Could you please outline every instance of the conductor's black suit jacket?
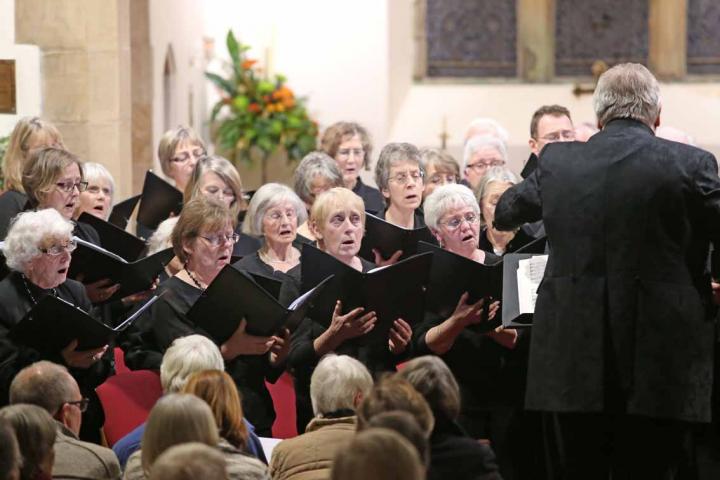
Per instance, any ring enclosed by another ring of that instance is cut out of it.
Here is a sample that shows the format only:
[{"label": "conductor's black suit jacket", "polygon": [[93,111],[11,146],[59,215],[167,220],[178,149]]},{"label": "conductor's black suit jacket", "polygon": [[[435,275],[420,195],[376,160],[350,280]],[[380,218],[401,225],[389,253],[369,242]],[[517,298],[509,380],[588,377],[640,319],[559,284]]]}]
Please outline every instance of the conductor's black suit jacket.
[{"label": "conductor's black suit jacket", "polygon": [[709,421],[712,379],[713,333],[710,279],[705,267],[710,243],[720,241],[720,185],[715,158],[704,150],[657,138],[649,127],[633,120],[622,119],[611,121],[586,143],[552,143],[543,150],[537,170],[524,181],[508,190],[501,198],[495,211],[495,225],[504,230],[543,218],[551,253],[536,302],[525,405],[530,409],[565,412],[588,412],[611,411],[690,421]]}]

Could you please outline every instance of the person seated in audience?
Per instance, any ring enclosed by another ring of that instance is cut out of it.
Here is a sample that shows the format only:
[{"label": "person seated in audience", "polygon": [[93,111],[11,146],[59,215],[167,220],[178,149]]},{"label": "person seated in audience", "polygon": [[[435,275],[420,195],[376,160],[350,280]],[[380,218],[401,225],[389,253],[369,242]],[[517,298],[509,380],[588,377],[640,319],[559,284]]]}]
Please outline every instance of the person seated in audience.
[{"label": "person seated in audience", "polygon": [[112,480],[120,478],[121,474],[120,466],[115,455],[110,449],[79,440],[78,436],[82,423],[82,416],[88,404],[88,399],[83,397],[77,382],[65,367],[48,361],[39,361],[21,370],[13,380],[10,387],[10,404],[31,404],[43,408],[54,418],[57,432],[54,444],[53,476],[59,478],[102,479]]},{"label": "person seated in audience", "polygon": [[336,453],[331,470],[330,480],[365,480],[369,479],[378,480],[425,480],[425,470],[415,447],[406,439],[398,433],[389,429],[377,428],[372,428],[361,432],[356,435],[345,450]]},{"label": "person seated in audience", "polygon": [[[172,232],[177,222],[179,217],[171,217],[160,223],[158,227],[147,242],[148,247],[147,255],[149,256],[168,248],[172,248]],[[158,280],[159,285],[169,278],[175,275],[181,270],[183,265],[178,257],[175,257],[166,265],[164,270],[160,273]]]},{"label": "person seated in audience", "polygon": [[[227,207],[233,215],[239,218],[241,213],[245,210],[246,204],[243,195],[242,185],[240,176],[235,166],[223,157],[213,155],[200,158],[196,165],[184,191],[184,204],[200,195],[209,200],[215,201]],[[256,239],[242,233],[240,228],[235,228],[239,236],[233,248],[233,256],[241,257],[256,251],[260,248],[260,242]]]},{"label": "person seated in audience", "polygon": [[177,393],[163,396],[151,410],[143,436],[141,449],[133,453],[128,460],[123,478],[127,480],[147,479],[157,458],[170,447],[191,442],[197,442],[219,449],[225,459],[229,478],[233,480],[267,480],[267,467],[256,459],[233,449],[223,448],[214,417],[211,409],[206,402],[194,395]]},{"label": "person seated in audience", "polygon": [[[187,318],[186,314],[208,286],[230,261],[233,245],[237,237],[235,230],[237,219],[225,206],[198,197],[184,206],[172,235],[174,253],[183,263],[183,269],[158,287],[158,293],[169,292],[152,305],[147,313],[137,320],[135,326],[141,335],[133,335],[125,361],[133,369],[158,369],[160,356],[178,337],[202,332]],[[220,347],[228,371],[235,381],[242,394],[244,412],[261,436],[269,436],[275,416],[272,400],[265,384],[265,380],[273,382],[282,374],[289,346],[289,335],[284,336],[260,337],[245,333],[246,320],[242,319],[235,333]]]},{"label": "person seated in audience", "polygon": [[518,182],[517,176],[505,167],[491,167],[480,182],[476,191],[476,197],[480,207],[480,223],[481,227],[479,241],[479,248],[484,251],[492,253],[500,257],[507,253],[516,251],[536,239],[526,228],[521,228],[515,231],[497,231],[493,225],[495,207],[501,195],[511,186]]},{"label": "person seated in audience", "polygon": [[20,480],[50,480],[53,476],[54,445],[56,433],[54,421],[45,410],[35,405],[21,404],[4,407],[0,411],[0,419],[8,422],[14,431],[22,458],[22,464],[20,468]]},{"label": "person seated in audience", "polygon": [[463,158],[463,164],[464,184],[474,190],[478,187],[480,181],[490,167],[504,166],[507,162],[508,158],[506,147],[504,142],[493,136],[476,136],[469,139],[465,144]]},{"label": "person seated in audience", "polygon": [[[373,329],[377,320],[376,313],[360,307],[344,312],[342,304],[338,300],[329,327],[315,319],[306,318],[293,333],[288,363],[295,375],[298,431],[302,432],[312,416],[309,395],[309,384],[312,371],[320,358],[330,352],[349,355],[361,361],[372,374],[384,371],[394,371],[396,364],[404,358],[412,332],[410,325],[402,319],[395,319],[386,345],[362,345],[348,340],[361,336]],[[346,188],[334,188],[323,193],[316,199],[311,212],[311,227],[321,250],[358,271],[367,272],[376,266],[358,256],[365,222],[364,204],[361,198]]]},{"label": "person seated in audience", "polygon": [[192,128],[179,126],[164,133],[159,143],[158,150],[158,158],[163,173],[168,177],[173,180],[177,189],[184,192],[199,159],[207,155],[207,149],[203,141]]},{"label": "person seated in audience", "polygon": [[470,437],[457,422],[461,408],[461,392],[453,374],[445,363],[438,356],[428,355],[409,360],[396,375],[407,380],[427,401],[433,413],[435,421],[430,440],[430,464],[427,474],[427,480],[454,478],[452,479],[470,479],[496,480],[501,478],[492,448]]},{"label": "person seated in audience", "polygon": [[328,354],[319,363],[312,375],[310,386],[310,395],[315,416],[308,425],[304,433],[295,438],[284,440],[274,448],[269,469],[273,479],[282,480],[313,478],[328,478],[332,461],[336,452],[344,450],[355,434],[356,418],[355,411],[372,388],[373,380],[365,366],[357,360],[349,356]]},{"label": "person seated in audience", "polygon": [[225,458],[218,450],[198,442],[191,442],[173,446],[164,451],[153,464],[149,476],[149,480],[230,480],[227,471]]},{"label": "person seated in audience", "polygon": [[471,121],[466,130],[464,135],[464,139],[463,143],[466,144],[471,137],[480,136],[491,136],[496,138],[506,144],[509,138],[509,134],[507,130],[494,119],[483,117],[478,117]]},{"label": "person seated in audience", "polygon": [[12,427],[7,420],[3,419],[0,422],[0,480],[19,480],[20,476],[20,469],[22,465],[22,458],[14,431]]},{"label": "person seated in audience", "polygon": [[368,424],[375,416],[385,412],[398,410],[408,412],[414,417],[424,434],[428,437],[433,429],[434,421],[432,412],[428,404],[421,394],[417,392],[407,380],[393,375],[389,375],[379,380],[365,397],[357,410],[358,422],[358,431],[367,428]]},{"label": "person seated in audience", "polygon": [[92,314],[92,305],[82,284],[67,277],[72,251],[77,247],[72,237],[73,225],[52,208],[38,211],[21,213],[14,222],[5,240],[3,251],[8,266],[12,271],[0,284],[0,403],[7,404],[8,394],[7,390],[13,377],[23,368],[38,360],[49,360],[64,364],[77,381],[84,396],[89,397],[91,401],[81,437],[87,440],[99,441],[99,430],[103,422],[103,414],[95,390],[113,371],[111,355],[105,355],[108,346],[90,350],[77,350],[78,341],[74,340],[59,351],[39,351],[11,340],[10,331],[33,307],[44,295],[54,295]]},{"label": "person seated in audience", "polygon": [[[343,177],[334,159],[325,153],[320,151],[315,151],[306,155],[302,160],[296,169],[293,176],[293,183],[295,192],[305,204],[307,210],[309,211],[318,195],[323,192],[335,187],[340,187],[344,186]],[[298,227],[298,237],[300,241],[306,240],[313,243],[315,240],[307,222],[302,222]]]},{"label": "person seated in audience", "polygon": [[358,431],[374,428],[385,428],[396,432],[408,440],[415,448],[419,455],[424,468],[428,469],[430,462],[429,437],[429,433],[423,431],[415,418],[411,413],[401,410],[392,410],[376,414],[365,424],[362,427],[358,426]]},{"label": "person seated in audience", "polygon": [[60,148],[64,148],[61,135],[55,126],[37,117],[23,117],[16,124],[8,140],[8,144],[2,162],[2,171],[4,182],[4,192],[0,197],[0,240],[4,239],[9,228],[11,219],[21,212],[28,209],[27,199],[22,183],[22,176],[25,165],[33,151],[42,147],[53,146]]},{"label": "person seated in audience", "polygon": [[82,165],[84,179],[87,183],[87,187],[79,194],[79,204],[76,209],[74,216],[75,220],[83,213],[87,213],[95,216],[105,221],[107,221],[111,211],[115,187],[114,179],[106,167],[101,164],[92,162],[87,162]]},{"label": "person seated in audience", "polygon": [[[190,377],[195,373],[208,370],[224,371],[225,365],[219,349],[211,340],[202,335],[195,334],[176,339],[163,355],[160,367],[160,380],[162,388],[164,394],[178,393],[182,391]],[[115,444],[113,449],[123,467],[124,467],[130,455],[140,448],[140,442],[147,424],[143,423]],[[255,433],[252,425],[243,417],[243,421],[247,435],[247,440],[245,447],[249,454],[260,459],[263,463],[267,463],[259,439]],[[158,355],[157,352],[145,352],[151,355]],[[138,360],[131,358],[131,363]]]},{"label": "person seated in audience", "polygon": [[437,187],[448,184],[453,184],[458,182],[460,178],[460,170],[457,161],[450,155],[443,150],[432,148],[425,148],[420,150],[420,164],[421,168],[425,173],[425,184],[423,192],[423,199],[432,193]]},{"label": "person seated in audience", "polygon": [[371,140],[365,128],[356,123],[350,122],[337,122],[326,129],[320,143],[320,149],[336,160],[338,167],[342,174],[345,187],[351,190],[362,198],[367,211],[374,214],[383,211],[385,207],[383,198],[378,189],[369,186],[363,183],[360,173],[361,168],[369,169],[372,150]]}]

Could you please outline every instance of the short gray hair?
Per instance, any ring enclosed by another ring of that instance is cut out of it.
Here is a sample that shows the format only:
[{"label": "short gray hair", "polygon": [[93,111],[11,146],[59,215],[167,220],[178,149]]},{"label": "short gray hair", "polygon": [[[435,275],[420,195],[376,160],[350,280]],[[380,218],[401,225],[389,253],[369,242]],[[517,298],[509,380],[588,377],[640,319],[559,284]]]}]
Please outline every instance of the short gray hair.
[{"label": "short gray hair", "polygon": [[62,216],[59,212],[51,208],[45,210],[24,212],[17,215],[12,222],[4,242],[3,253],[6,259],[7,266],[12,270],[24,273],[28,263],[34,258],[41,254],[40,243],[51,238],[67,240],[68,241],[72,238],[73,224]]},{"label": "short gray hair", "polygon": [[362,393],[365,398],[373,386],[373,379],[365,366],[357,360],[347,355],[340,355],[328,354],[322,358],[312,374],[310,388],[310,395],[314,413],[321,416],[342,409],[348,409],[355,410],[354,400],[358,392]]},{"label": "short gray hair", "polygon": [[307,220],[307,211],[303,202],[294,191],[287,186],[279,183],[267,183],[259,188],[252,197],[242,227],[243,233],[257,237],[263,237],[262,226],[262,222],[265,215],[268,210],[283,201],[289,201],[295,208],[297,216],[297,222],[299,226]]},{"label": "short gray hair", "polygon": [[204,370],[224,370],[224,362],[219,349],[211,340],[204,336],[195,334],[175,339],[169,348],[164,353],[160,369],[160,379],[164,393],[172,393],[179,392],[193,373]]},{"label": "short gray hair", "polygon": [[460,206],[465,207],[471,207],[478,216],[480,212],[478,203],[472,191],[464,185],[460,184],[446,184],[435,189],[425,200],[423,209],[425,222],[428,227],[435,230],[439,229],[439,222],[443,215],[451,208]]},{"label": "short gray hair", "polygon": [[489,185],[494,182],[498,182],[509,183],[513,185],[518,184],[518,178],[513,172],[506,168],[497,166],[499,167],[491,167],[480,181],[475,191],[477,201],[480,206],[482,206],[482,200],[486,195]]},{"label": "short gray hair", "polygon": [[660,112],[660,95],[658,82],[651,72],[641,64],[633,63],[623,63],[615,66],[603,73],[599,79],[593,97],[593,106],[598,119],[598,123],[603,126],[613,119],[624,118],[634,119],[652,127]]},{"label": "short gray hair", "polygon": [[319,151],[313,151],[306,155],[302,160],[296,169],[294,175],[294,190],[299,197],[307,204],[312,204],[314,199],[310,190],[312,181],[317,175],[328,179],[332,187],[343,187],[343,178],[335,160],[326,153]]},{"label": "short gray hair", "polygon": [[76,399],[72,397],[79,388],[76,382],[65,367],[48,361],[38,361],[20,370],[11,382],[9,396],[10,404],[17,404],[22,403],[36,405],[44,409],[54,416],[65,403]]},{"label": "short gray hair", "polygon": [[[503,142],[507,142],[509,138],[509,132],[494,119],[485,117],[479,117],[472,120],[468,126],[464,138],[465,143],[472,137],[480,135],[484,136],[488,135],[493,136],[499,139]],[[474,133],[475,130],[482,130],[484,133]]]},{"label": "short gray hair", "polygon": [[148,256],[168,248],[172,248],[172,233],[174,228],[178,221],[179,217],[175,216],[167,219],[161,222],[158,227],[147,242],[148,246]]},{"label": "short gray hair", "polygon": [[391,168],[402,162],[415,162],[423,173],[424,169],[421,163],[421,155],[419,150],[415,145],[408,143],[388,143],[381,151],[375,169],[375,179],[378,187],[381,191],[388,188],[389,177]]},{"label": "short gray hair", "polygon": [[84,180],[90,183],[99,180],[105,180],[110,186],[110,193],[111,203],[114,196],[115,186],[114,178],[106,167],[100,163],[92,162],[85,162],[83,165]]},{"label": "short gray hair", "polygon": [[498,151],[504,162],[507,163],[508,159],[507,149],[505,143],[497,137],[486,135],[480,135],[478,136],[473,136],[466,142],[463,155],[462,172],[466,169],[468,162],[475,153],[482,148],[487,147],[491,147]]},{"label": "short gray hair", "polygon": [[433,355],[426,355],[411,360],[404,365],[403,369],[398,372],[399,376],[406,379],[425,398],[433,412],[441,412],[448,418],[454,420],[459,416],[461,400],[459,386],[452,372],[441,358]]}]

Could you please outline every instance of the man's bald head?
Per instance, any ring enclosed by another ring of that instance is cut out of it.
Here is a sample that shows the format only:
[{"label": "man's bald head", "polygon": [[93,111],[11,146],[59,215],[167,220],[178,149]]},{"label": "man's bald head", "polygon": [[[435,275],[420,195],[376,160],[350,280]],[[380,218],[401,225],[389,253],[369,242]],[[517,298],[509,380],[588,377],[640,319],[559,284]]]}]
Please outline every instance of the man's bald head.
[{"label": "man's bald head", "polygon": [[40,406],[54,416],[56,415],[64,403],[75,400],[79,393],[79,388],[76,381],[65,367],[48,361],[40,361],[30,365],[19,372],[12,381],[10,388],[10,404],[26,403]]}]

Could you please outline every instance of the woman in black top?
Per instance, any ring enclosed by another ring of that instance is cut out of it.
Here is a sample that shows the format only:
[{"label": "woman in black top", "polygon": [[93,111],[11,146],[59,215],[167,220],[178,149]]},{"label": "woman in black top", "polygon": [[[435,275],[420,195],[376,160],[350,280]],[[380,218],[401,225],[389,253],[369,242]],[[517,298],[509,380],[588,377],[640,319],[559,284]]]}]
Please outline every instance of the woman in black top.
[{"label": "woman in black top", "polygon": [[[135,325],[137,334],[129,336],[126,344],[126,364],[133,369],[159,369],[163,354],[176,338],[192,334],[207,334],[187,317],[188,311],[231,258],[232,248],[238,234],[234,232],[236,217],[222,205],[199,198],[185,205],[171,237],[175,254],[184,264],[183,269],[160,286],[158,290],[165,293]],[[282,372],[289,345],[289,337],[257,337],[245,333],[245,321],[241,320],[236,332],[220,347],[227,371],[233,378],[242,394],[243,408],[247,418],[255,426],[257,435],[270,436],[275,414],[271,398],[264,383],[266,379],[274,382]]]},{"label": "woman in black top", "polygon": [[60,351],[39,351],[25,345],[19,344],[9,338],[9,332],[44,295],[54,295],[69,302],[87,312],[91,312],[92,306],[81,283],[66,278],[72,252],[75,247],[72,237],[72,224],[52,209],[39,211],[22,213],[11,228],[6,238],[3,251],[9,266],[13,272],[0,283],[0,388],[2,392],[1,404],[7,404],[9,384],[17,372],[26,366],[40,360],[49,360],[66,366],[77,381],[84,396],[89,397],[91,401],[83,421],[81,437],[93,441],[100,442],[100,431],[104,418],[95,390],[112,372],[111,353],[105,354],[107,347],[85,351],[77,351],[75,340]]}]

